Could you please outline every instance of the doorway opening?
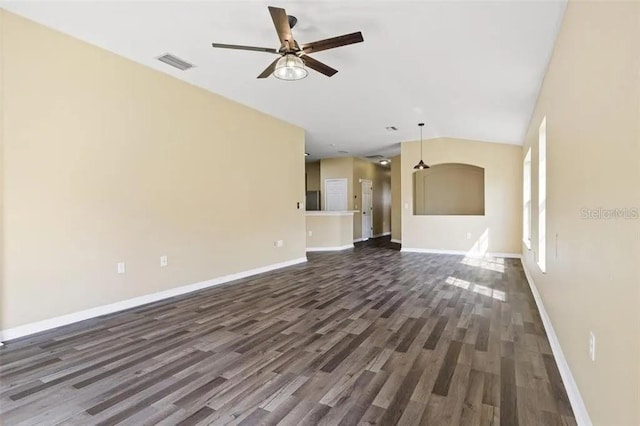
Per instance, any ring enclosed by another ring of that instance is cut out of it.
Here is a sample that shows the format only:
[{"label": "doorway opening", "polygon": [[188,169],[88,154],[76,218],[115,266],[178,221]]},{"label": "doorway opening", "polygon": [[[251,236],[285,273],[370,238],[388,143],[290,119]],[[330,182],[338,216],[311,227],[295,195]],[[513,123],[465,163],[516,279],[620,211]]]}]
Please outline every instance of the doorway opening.
[{"label": "doorway opening", "polygon": [[365,241],[373,236],[373,183],[369,180],[361,180],[361,192],[362,196],[361,200],[362,216],[362,240]]}]

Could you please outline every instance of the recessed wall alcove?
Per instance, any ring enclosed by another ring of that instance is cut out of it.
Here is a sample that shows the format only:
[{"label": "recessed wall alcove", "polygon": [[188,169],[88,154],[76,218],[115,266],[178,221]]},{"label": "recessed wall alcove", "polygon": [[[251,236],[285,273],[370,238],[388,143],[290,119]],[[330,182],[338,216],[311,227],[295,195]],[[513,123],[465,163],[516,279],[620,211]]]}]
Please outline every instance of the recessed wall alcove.
[{"label": "recessed wall alcove", "polygon": [[414,215],[485,215],[485,189],[484,168],[467,164],[454,163],[434,164],[428,169],[416,171],[413,175],[414,199]]}]

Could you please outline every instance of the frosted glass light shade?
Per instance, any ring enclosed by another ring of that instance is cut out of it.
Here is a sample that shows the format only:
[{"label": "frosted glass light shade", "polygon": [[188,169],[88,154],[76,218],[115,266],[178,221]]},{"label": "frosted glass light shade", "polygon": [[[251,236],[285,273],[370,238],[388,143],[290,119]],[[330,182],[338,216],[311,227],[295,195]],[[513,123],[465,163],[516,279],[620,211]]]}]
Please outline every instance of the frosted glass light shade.
[{"label": "frosted glass light shade", "polygon": [[305,68],[302,60],[294,54],[287,54],[278,60],[273,75],[278,79],[291,81],[303,79],[307,76],[308,72]]}]

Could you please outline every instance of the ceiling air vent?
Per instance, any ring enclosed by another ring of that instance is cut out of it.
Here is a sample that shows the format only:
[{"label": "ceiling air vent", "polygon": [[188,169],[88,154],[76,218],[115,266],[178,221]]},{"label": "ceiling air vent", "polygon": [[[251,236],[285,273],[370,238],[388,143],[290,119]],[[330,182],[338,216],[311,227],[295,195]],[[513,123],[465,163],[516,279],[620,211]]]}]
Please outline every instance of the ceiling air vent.
[{"label": "ceiling air vent", "polygon": [[390,132],[396,131],[399,129],[395,126],[389,126],[385,128],[386,130]]},{"label": "ceiling air vent", "polygon": [[194,65],[187,62],[170,54],[166,54],[156,58],[160,61],[183,71],[184,71],[193,67]]},{"label": "ceiling air vent", "polygon": [[381,159],[386,158],[381,155],[370,155],[365,157],[368,159]]}]

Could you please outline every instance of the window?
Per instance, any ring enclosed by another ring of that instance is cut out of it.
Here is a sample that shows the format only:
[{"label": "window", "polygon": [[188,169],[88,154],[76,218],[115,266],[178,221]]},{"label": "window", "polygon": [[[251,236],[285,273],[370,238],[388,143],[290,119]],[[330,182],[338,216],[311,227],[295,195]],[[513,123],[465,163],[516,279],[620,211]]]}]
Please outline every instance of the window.
[{"label": "window", "polygon": [[546,117],[544,117],[539,129],[538,166],[538,254],[538,264],[542,271],[546,273],[546,205],[547,189],[546,184],[547,180],[546,153],[547,149],[546,126]]},{"label": "window", "polygon": [[524,159],[523,168],[523,241],[527,248],[531,250],[531,148],[529,148]]}]

